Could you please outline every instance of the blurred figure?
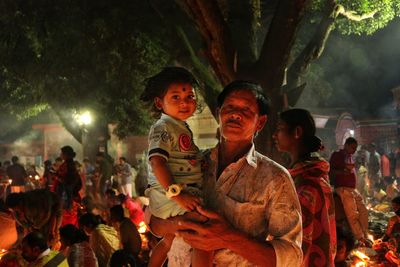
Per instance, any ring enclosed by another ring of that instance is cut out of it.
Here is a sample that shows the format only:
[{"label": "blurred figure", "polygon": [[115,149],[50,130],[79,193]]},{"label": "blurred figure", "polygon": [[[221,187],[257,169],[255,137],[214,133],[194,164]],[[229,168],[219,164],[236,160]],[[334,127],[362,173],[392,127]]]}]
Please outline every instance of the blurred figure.
[{"label": "blurred figure", "polygon": [[391,203],[393,211],[395,214],[395,216],[391,217],[388,222],[386,231],[384,236],[382,240],[387,242],[390,238],[394,238],[399,244],[400,240],[400,198],[399,196],[392,199]]},{"label": "blurred figure", "polygon": [[52,164],[51,160],[47,160],[45,161],[44,162],[44,170],[43,177],[46,189],[50,189],[50,188],[53,183],[53,176],[51,171],[52,169]]},{"label": "blurred figure", "polygon": [[11,192],[16,193],[25,191],[25,187],[27,176],[28,176],[26,171],[24,167],[19,163],[19,159],[17,156],[13,156],[11,160],[12,161],[12,165],[7,168],[7,173],[8,177],[12,180],[11,188]]},{"label": "blurred figure", "polygon": [[17,240],[18,236],[16,226],[16,222],[11,213],[7,209],[3,200],[1,198],[0,200],[0,250],[3,249],[8,250]]},{"label": "blurred figure", "polygon": [[97,267],[98,265],[97,259],[93,251],[88,242],[89,238],[85,234],[85,233],[77,228],[73,224],[69,224],[60,228],[60,238],[62,246],[66,248],[67,250],[66,254],[68,263],[70,267]]},{"label": "blurred figure", "polygon": [[67,261],[64,255],[60,252],[52,250],[48,247],[46,239],[40,232],[34,231],[25,236],[22,242],[22,256],[29,264],[29,266],[36,267],[52,266],[57,267],[55,266],[64,267],[68,267]]},{"label": "blurred figure", "polygon": [[381,160],[380,162],[381,157],[377,151],[376,150],[376,144],[372,142],[369,146],[369,150],[370,154],[369,153],[368,168],[368,172],[371,183],[376,184],[378,184],[382,182],[381,180],[382,176],[381,169]]},{"label": "blurred figure", "polygon": [[64,161],[57,171],[57,175],[59,182],[56,191],[62,200],[64,209],[69,210],[72,208],[72,203],[74,199],[80,199],[79,192],[82,186],[81,178],[75,164],[74,159],[76,155],[72,147],[68,146],[61,147],[61,157]]},{"label": "blurred figure", "polygon": [[132,173],[134,173],[136,178],[136,170],[130,166],[127,162],[125,157],[120,157],[118,161],[118,163],[116,167],[117,175],[118,175],[122,193],[130,197],[136,197],[136,192],[133,196],[132,194],[132,187],[133,177]]},{"label": "blurred figure", "polygon": [[100,193],[101,197],[104,197],[104,194],[106,190],[110,187],[111,187],[111,178],[113,171],[113,162],[111,157],[103,152],[99,152],[96,156],[96,160],[98,165],[98,183],[95,190]]},{"label": "blurred figure", "polygon": [[124,208],[120,205],[116,205],[110,209],[110,220],[112,224],[119,233],[119,235],[123,250],[124,250],[135,257],[137,259],[141,249],[141,240],[140,235],[136,227],[129,218],[125,217],[124,212]]},{"label": "blurred figure", "polygon": [[86,194],[87,196],[88,194],[93,196],[94,194],[93,189],[94,191],[94,180],[95,168],[88,158],[84,158],[83,162],[82,171],[83,174],[85,178],[85,182],[84,184],[86,188],[85,190]]},{"label": "blurred figure", "polygon": [[118,250],[120,246],[120,242],[117,231],[113,227],[106,225],[104,221],[100,217],[90,213],[82,215],[79,219],[79,225],[89,237],[89,243],[94,252],[96,256],[98,261],[99,267],[107,267],[109,263],[111,257],[114,251]]},{"label": "blurred figure", "polygon": [[58,240],[58,229],[61,225],[62,211],[59,197],[56,194],[45,189],[38,189],[22,193],[13,193],[8,196],[6,200],[6,207],[11,210],[17,223],[25,229],[25,232],[36,231],[40,231],[48,241],[50,245],[55,245]]},{"label": "blurred figure", "polygon": [[335,259],[335,267],[346,267],[348,266],[346,260],[351,252],[355,246],[355,241],[354,237],[351,232],[346,231],[342,228],[338,228],[336,229],[337,235],[337,251]]}]

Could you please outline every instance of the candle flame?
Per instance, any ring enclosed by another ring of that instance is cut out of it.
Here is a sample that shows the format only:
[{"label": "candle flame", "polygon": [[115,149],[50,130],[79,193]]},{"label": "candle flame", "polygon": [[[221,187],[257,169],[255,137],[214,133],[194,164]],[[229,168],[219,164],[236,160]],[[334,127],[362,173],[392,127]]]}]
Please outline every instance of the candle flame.
[{"label": "candle flame", "polygon": [[139,223],[138,232],[142,234],[146,233],[147,231],[147,226],[143,221]]}]

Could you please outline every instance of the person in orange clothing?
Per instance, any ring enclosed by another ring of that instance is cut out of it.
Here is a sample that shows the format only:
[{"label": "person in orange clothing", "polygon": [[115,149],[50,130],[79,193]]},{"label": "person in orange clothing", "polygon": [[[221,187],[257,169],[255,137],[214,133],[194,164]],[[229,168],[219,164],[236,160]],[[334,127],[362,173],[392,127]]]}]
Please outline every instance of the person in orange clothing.
[{"label": "person in orange clothing", "polygon": [[280,113],[278,125],[273,136],[277,148],[280,151],[289,153],[291,158],[291,164],[289,171],[294,181],[297,194],[299,198],[302,212],[303,240],[302,244],[303,258],[302,266],[306,267],[311,266],[334,266],[334,262],[336,251],[336,227],[333,194],[331,187],[328,181],[329,163],[317,153],[323,148],[321,140],[315,135],[316,129],[314,119],[308,111],[303,109],[290,109]]}]

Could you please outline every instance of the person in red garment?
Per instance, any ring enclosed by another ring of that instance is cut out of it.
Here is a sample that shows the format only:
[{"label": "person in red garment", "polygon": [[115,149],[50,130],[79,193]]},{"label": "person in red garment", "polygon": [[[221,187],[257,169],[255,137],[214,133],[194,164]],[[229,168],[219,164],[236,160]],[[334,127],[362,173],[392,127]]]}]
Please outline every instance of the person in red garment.
[{"label": "person in red garment", "polygon": [[332,190],[328,181],[329,163],[317,153],[322,147],[321,140],[315,135],[316,129],[314,120],[309,112],[303,109],[291,109],[280,113],[278,125],[273,136],[276,145],[279,151],[288,152],[291,158],[291,164],[289,171],[294,181],[296,189],[300,202],[302,212],[303,234],[302,251],[303,249],[303,261],[302,266],[334,266],[334,260],[336,252],[336,228],[334,203]]}]

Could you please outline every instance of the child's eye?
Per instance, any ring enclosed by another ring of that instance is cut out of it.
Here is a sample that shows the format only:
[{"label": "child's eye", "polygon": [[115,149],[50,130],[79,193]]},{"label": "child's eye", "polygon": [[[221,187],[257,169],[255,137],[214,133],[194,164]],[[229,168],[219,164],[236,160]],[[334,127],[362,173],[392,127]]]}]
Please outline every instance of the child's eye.
[{"label": "child's eye", "polygon": [[172,99],[177,100],[179,100],[179,96],[178,95],[174,95],[173,94]]},{"label": "child's eye", "polygon": [[188,99],[192,99],[191,100],[195,99],[195,95],[190,95],[189,94]]}]

